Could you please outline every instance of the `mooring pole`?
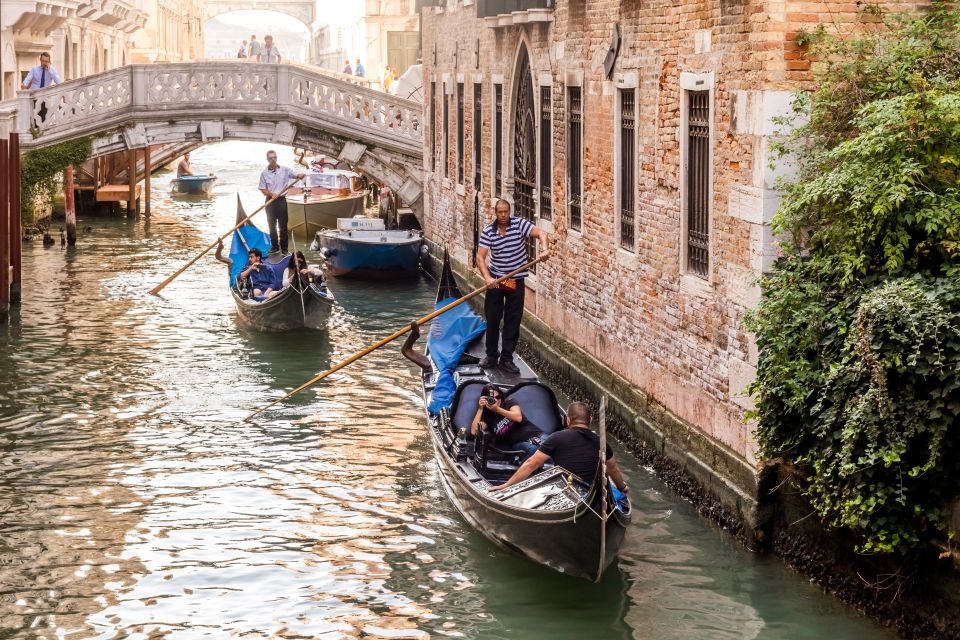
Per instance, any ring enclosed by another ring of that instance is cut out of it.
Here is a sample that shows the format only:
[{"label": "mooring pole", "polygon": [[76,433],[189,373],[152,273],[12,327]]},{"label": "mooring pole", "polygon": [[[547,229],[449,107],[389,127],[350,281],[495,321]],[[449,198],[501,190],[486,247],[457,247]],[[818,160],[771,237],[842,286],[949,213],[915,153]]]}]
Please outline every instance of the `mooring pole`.
[{"label": "mooring pole", "polygon": [[66,222],[67,242],[68,246],[75,246],[77,238],[75,201],[74,180],[74,167],[71,165],[66,168],[65,175],[65,187],[64,191],[65,201],[65,214]]},{"label": "mooring pole", "polygon": [[128,204],[127,217],[136,217],[136,209],[136,151],[133,149],[128,149],[128,179],[129,183]]},{"label": "mooring pole", "polygon": [[9,232],[10,226],[10,206],[8,189],[9,177],[9,168],[8,145],[7,140],[0,139],[0,319],[6,319],[9,313],[10,291],[10,256],[9,252],[10,244]]},{"label": "mooring pole", "polygon": [[151,172],[152,168],[151,149],[151,145],[145,146],[144,161],[145,173],[144,180],[145,184],[144,195],[145,199],[144,210],[146,216],[149,216],[151,211]]},{"label": "mooring pole", "polygon": [[9,153],[8,165],[9,169],[8,189],[9,215],[9,248],[12,273],[10,288],[10,302],[17,303],[21,302],[22,259],[21,191],[21,171],[18,133],[10,133],[8,149]]}]

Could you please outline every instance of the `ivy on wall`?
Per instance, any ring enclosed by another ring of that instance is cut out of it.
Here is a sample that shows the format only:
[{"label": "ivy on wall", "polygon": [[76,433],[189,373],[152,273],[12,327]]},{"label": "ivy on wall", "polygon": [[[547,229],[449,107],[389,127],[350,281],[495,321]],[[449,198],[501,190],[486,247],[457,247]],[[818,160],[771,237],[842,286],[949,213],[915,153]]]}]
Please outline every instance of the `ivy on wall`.
[{"label": "ivy on wall", "polygon": [[921,12],[881,16],[884,28],[852,38],[830,37],[822,30],[809,37],[818,89],[796,97],[792,116],[782,121],[793,129],[776,150],[797,169],[790,181],[781,183],[785,198],[773,224],[782,244],[783,256],[763,282],[762,304],[747,320],[761,351],[753,391],[757,394],[758,442],[765,457],[792,459],[800,471],[800,485],[825,523],[854,532],[859,551],[871,553],[907,552],[937,538],[952,537],[948,523],[949,504],[960,496],[960,13],[953,3],[935,2]]},{"label": "ivy on wall", "polygon": [[21,216],[25,223],[31,220],[35,202],[52,199],[59,185],[60,176],[69,165],[80,166],[92,153],[92,138],[84,137],[29,151],[24,154],[21,163]]}]

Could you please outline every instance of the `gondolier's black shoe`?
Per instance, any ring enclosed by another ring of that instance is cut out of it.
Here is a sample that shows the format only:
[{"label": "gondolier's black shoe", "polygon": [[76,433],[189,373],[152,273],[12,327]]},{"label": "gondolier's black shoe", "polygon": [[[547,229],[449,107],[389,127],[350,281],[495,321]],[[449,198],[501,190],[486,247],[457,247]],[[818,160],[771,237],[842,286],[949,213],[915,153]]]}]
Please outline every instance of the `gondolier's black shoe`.
[{"label": "gondolier's black shoe", "polygon": [[484,369],[490,369],[498,367],[497,357],[486,356],[480,361],[479,366]]},{"label": "gondolier's black shoe", "polygon": [[501,359],[499,363],[499,370],[504,373],[511,375],[519,375],[520,371],[516,364],[513,362],[512,357],[508,359]]},{"label": "gondolier's black shoe", "polygon": [[277,254],[281,251],[277,248],[272,248],[268,251],[268,255],[272,255]]}]

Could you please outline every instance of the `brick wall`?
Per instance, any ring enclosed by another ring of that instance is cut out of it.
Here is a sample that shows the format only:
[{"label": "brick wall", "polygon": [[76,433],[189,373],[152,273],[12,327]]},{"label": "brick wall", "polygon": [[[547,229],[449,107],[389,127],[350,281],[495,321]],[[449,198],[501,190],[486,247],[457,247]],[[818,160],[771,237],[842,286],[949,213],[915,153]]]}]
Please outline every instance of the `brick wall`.
[{"label": "brick wall", "polygon": [[[483,82],[481,224],[492,219],[494,81],[504,83],[503,162],[507,198],[512,174],[516,61],[520,45],[529,48],[536,102],[541,81],[550,80],[553,100],[552,220],[537,223],[552,236],[557,255],[530,280],[528,310],[718,444],[754,463],[748,428],[741,419],[749,404],[743,390],[755,375],[756,351],[742,324],[743,313],[759,299],[754,279],[776,256],[768,224],[777,206],[774,171],[768,169],[770,137],[776,132],[770,119],[785,112],[792,91],[809,85],[809,63],[796,35],[822,22],[838,29],[869,27],[876,17],[859,13],[857,4],[822,2],[771,2],[724,0],[685,2],[622,0],[558,0],[555,8],[520,15],[551,20],[492,27],[497,18],[477,19],[475,5],[451,0],[444,7],[424,9],[422,20],[424,87],[436,80],[439,94],[447,80],[447,93],[435,99],[450,99],[447,153],[426,177],[424,227],[428,238],[448,248],[458,261],[467,262],[473,239],[473,82]],[[682,84],[712,91],[710,232],[710,267],[706,280],[683,269],[682,151],[683,147]],[[633,254],[619,249],[615,189],[615,102],[619,87],[636,87],[638,108],[635,175],[636,248]],[[584,106],[582,233],[567,229],[566,87],[581,82]],[[465,184],[456,185],[456,82],[465,82]],[[603,64],[615,22],[620,27],[621,45],[611,80],[604,77]],[[435,127],[437,153],[443,154],[442,126]],[[438,101],[436,110],[438,126],[444,110]],[[443,162],[449,162],[449,179],[443,178]]]}]

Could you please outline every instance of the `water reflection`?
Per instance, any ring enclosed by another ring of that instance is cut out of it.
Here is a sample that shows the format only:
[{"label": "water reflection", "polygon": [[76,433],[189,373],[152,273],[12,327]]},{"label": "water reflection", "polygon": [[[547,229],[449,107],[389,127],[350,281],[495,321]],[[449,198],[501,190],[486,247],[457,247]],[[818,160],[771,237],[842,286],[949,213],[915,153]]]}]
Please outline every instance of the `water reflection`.
[{"label": "water reflection", "polygon": [[382,637],[555,638],[878,638],[889,637],[772,561],[750,555],[662,487],[650,473],[626,461],[637,509],[618,568],[595,586],[522,561],[492,546],[458,517],[439,487],[412,369],[394,348],[379,351],[251,424],[240,419],[255,408],[430,309],[435,292],[429,280],[383,284],[334,280],[331,287],[340,302],[328,329],[267,336],[237,328],[223,266],[207,257],[154,298],[147,291],[233,223],[236,188],[250,212],[261,202],[255,184],[266,146],[229,143],[197,151],[193,162],[220,175],[212,202],[171,200],[159,175],[150,220],[93,221],[75,250],[25,246],[24,308],[0,336],[0,638]]}]

